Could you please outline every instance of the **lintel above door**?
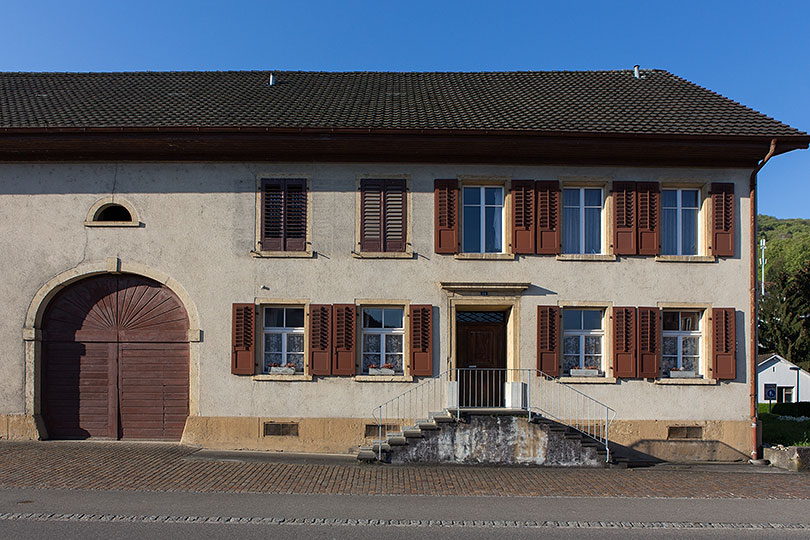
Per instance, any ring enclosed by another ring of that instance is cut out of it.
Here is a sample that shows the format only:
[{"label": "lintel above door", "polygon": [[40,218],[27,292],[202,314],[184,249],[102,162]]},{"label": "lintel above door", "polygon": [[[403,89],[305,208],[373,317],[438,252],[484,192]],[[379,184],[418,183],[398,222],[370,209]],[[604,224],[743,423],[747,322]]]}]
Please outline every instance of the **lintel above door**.
[{"label": "lintel above door", "polygon": [[523,282],[440,282],[441,288],[446,291],[448,295],[479,296],[519,296],[531,286],[531,283]]}]

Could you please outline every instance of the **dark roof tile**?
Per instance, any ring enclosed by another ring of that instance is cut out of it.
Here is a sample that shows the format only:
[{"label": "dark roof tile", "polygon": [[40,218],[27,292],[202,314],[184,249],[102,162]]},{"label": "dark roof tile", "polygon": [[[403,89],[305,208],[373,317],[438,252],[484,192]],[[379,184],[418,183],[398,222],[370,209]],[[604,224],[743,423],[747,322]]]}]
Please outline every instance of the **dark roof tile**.
[{"label": "dark roof tile", "polygon": [[[642,70],[638,80],[631,70],[616,71],[437,73],[243,71],[239,72],[14,73],[0,73],[0,128],[60,128],[253,127],[268,128],[477,130],[625,134],[786,137],[807,135],[800,131],[670,73],[658,70]],[[272,73],[276,84],[268,85]]]}]

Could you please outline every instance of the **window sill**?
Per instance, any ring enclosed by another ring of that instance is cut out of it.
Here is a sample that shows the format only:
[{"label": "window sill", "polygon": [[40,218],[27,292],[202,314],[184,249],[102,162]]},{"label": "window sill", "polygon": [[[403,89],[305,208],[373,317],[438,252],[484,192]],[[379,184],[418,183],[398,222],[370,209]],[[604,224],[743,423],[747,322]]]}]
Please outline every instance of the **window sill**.
[{"label": "window sill", "polygon": [[568,384],[615,384],[618,380],[614,377],[599,376],[589,377],[579,377],[561,376],[558,381]]},{"label": "window sill", "polygon": [[711,255],[659,255],[655,257],[655,262],[681,262],[704,263],[712,263],[716,261],[716,257]]},{"label": "window sill", "polygon": [[360,252],[352,251],[352,257],[360,259],[414,259],[414,252],[410,249],[403,252]]},{"label": "window sill", "polygon": [[85,227],[100,227],[107,228],[114,227],[112,228],[127,227],[140,227],[142,223],[135,221],[85,221],[84,224]]},{"label": "window sill", "polygon": [[252,376],[252,380],[257,381],[286,381],[290,382],[295,381],[312,381],[313,379],[312,375],[304,374],[293,374],[289,375],[279,374],[260,374]]},{"label": "window sill", "polygon": [[515,255],[510,253],[458,253],[454,254],[454,259],[465,260],[515,260]]},{"label": "window sill", "polygon": [[257,258],[312,258],[314,254],[313,250],[301,251],[262,251],[252,250],[250,253],[252,257]]},{"label": "window sill", "polygon": [[717,385],[717,379],[695,378],[663,378],[655,380],[655,384],[666,385]]},{"label": "window sill", "polygon": [[413,382],[413,376],[407,375],[358,375],[353,378],[357,382]]},{"label": "window sill", "polygon": [[617,259],[616,255],[608,254],[561,254],[556,256],[556,260],[563,261],[616,261]]}]

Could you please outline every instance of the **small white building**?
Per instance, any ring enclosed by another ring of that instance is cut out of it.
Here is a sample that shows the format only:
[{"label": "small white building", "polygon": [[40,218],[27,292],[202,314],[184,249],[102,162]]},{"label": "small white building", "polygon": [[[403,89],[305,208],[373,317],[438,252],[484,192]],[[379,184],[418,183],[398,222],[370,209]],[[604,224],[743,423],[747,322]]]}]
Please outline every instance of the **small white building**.
[{"label": "small white building", "polygon": [[810,373],[799,367],[777,354],[763,355],[758,365],[758,402],[767,404],[769,400],[766,391],[766,385],[776,385],[776,395],[772,402],[780,403],[787,402],[798,402],[800,397],[805,401],[810,401]]}]

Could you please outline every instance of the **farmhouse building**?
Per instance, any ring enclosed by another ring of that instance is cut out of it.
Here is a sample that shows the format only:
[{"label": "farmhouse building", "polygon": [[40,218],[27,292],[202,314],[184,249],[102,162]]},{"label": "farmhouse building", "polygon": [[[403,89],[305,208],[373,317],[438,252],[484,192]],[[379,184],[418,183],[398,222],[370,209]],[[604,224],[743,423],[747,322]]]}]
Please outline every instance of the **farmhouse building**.
[{"label": "farmhouse building", "polygon": [[611,443],[658,457],[736,459],[755,454],[755,255],[756,171],[771,157],[808,146],[810,136],[663,70],[577,72],[433,73],[206,72],[124,73],[0,73],[0,295],[5,316],[0,324],[0,438],[167,439],[211,447],[352,453],[385,430],[403,429],[414,417],[443,411],[452,416],[471,409],[523,411],[573,424],[609,425]]}]

